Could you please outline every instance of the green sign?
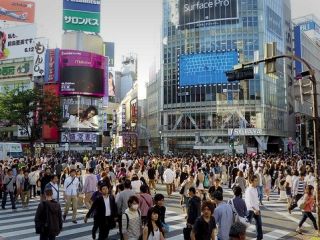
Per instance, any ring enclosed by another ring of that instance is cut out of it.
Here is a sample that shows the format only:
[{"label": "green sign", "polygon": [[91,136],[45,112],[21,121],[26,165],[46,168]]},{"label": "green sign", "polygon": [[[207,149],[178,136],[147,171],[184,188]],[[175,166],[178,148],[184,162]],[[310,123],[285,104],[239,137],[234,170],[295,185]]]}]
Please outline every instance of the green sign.
[{"label": "green sign", "polygon": [[0,78],[11,77],[17,76],[28,75],[30,72],[31,74],[31,67],[29,62],[23,62],[21,63],[2,64],[0,66]]},{"label": "green sign", "polygon": [[99,33],[100,31],[100,12],[88,12],[69,10],[64,9],[63,12],[63,29],[66,30],[82,31]]}]

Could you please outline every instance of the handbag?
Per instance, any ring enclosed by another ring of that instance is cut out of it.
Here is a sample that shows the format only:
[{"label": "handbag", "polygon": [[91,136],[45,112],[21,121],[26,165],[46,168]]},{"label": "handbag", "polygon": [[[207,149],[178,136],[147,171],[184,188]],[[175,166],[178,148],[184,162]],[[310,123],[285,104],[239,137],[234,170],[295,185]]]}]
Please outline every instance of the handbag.
[{"label": "handbag", "polygon": [[190,240],[191,238],[191,234],[192,228],[187,226],[184,228],[183,227],[183,232],[184,240]]},{"label": "handbag", "polygon": [[249,224],[249,223],[246,217],[242,217],[240,216],[235,208],[234,204],[232,199],[230,200],[229,201],[229,205],[231,201],[231,205],[234,215],[234,222],[240,222],[246,225],[247,227]]},{"label": "handbag", "polygon": [[183,195],[184,194],[185,186],[184,186],[180,189],[179,194]]},{"label": "handbag", "polygon": [[304,196],[298,200],[297,205],[301,210],[304,210],[306,203],[305,197]]}]

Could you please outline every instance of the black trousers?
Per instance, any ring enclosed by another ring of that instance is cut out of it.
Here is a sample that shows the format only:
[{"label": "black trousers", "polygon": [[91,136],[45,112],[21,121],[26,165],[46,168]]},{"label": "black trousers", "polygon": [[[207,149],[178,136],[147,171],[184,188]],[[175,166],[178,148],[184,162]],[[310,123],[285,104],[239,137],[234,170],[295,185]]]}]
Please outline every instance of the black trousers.
[{"label": "black trousers", "polygon": [[51,235],[51,237],[49,234],[45,233],[41,233],[40,236],[39,240],[55,240],[56,238],[56,237]]},{"label": "black trousers", "polygon": [[36,185],[30,185],[30,197],[34,197],[35,198],[37,196],[36,191]]},{"label": "black trousers", "polygon": [[99,223],[97,219],[94,219],[92,230],[92,238],[95,239],[96,239],[96,233],[99,227]]},{"label": "black trousers", "polygon": [[7,196],[9,194],[12,207],[12,209],[15,209],[16,208],[15,203],[15,194],[12,192],[4,192],[4,195],[2,201],[2,208],[4,208],[6,206]]},{"label": "black trousers", "polygon": [[110,226],[112,225],[112,221],[113,221],[111,217],[107,216],[109,217],[105,217],[102,221],[101,218],[98,222],[99,233],[99,237],[98,240],[104,240],[108,239],[109,234],[110,230]]},{"label": "black trousers", "polygon": [[299,225],[300,229],[303,224],[307,219],[308,217],[312,222],[315,230],[319,230],[318,229],[315,217],[313,215],[311,212],[303,212],[303,215],[301,221],[300,220]]},{"label": "black trousers", "polygon": [[289,208],[291,210],[292,210],[297,207],[297,203],[303,196],[303,194],[297,194],[295,197],[294,201],[292,203]]}]

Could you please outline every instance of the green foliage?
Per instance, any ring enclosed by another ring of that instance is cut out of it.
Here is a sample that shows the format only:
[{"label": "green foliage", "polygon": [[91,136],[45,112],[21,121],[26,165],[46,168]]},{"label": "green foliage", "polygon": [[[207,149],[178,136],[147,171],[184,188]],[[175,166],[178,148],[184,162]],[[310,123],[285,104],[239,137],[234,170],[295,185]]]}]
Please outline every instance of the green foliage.
[{"label": "green foliage", "polygon": [[33,142],[41,137],[42,124],[46,124],[50,126],[54,126],[59,124],[61,113],[59,102],[59,98],[49,91],[43,92],[37,89],[33,89],[23,90],[16,88],[17,89],[9,90],[5,91],[5,93],[0,93],[0,121],[9,122],[10,125],[19,125],[22,130],[27,134],[30,142]]}]

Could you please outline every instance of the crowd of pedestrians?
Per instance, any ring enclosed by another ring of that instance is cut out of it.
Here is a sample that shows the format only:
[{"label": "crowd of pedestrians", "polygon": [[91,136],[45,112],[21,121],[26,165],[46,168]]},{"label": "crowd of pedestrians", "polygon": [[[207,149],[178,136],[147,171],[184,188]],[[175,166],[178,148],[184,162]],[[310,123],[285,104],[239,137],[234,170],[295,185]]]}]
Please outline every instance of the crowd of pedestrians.
[{"label": "crowd of pedestrians", "polygon": [[[242,156],[234,157],[222,155],[206,156],[202,155],[166,156],[137,156],[128,154],[108,155],[75,157],[49,157],[18,159],[0,161],[0,198],[2,198],[2,209],[7,208],[7,199],[9,195],[12,209],[16,210],[17,202],[21,201],[22,208],[28,208],[30,198],[39,198],[39,205],[35,217],[36,233],[40,234],[40,239],[55,239],[63,229],[63,222],[67,221],[69,212],[72,211],[71,220],[74,225],[78,223],[78,209],[87,209],[84,222],[93,217],[92,238],[97,239],[107,239],[112,228],[118,228],[120,238],[126,240],[164,240],[170,230],[170,226],[166,221],[165,198],[172,198],[175,192],[180,194],[181,211],[186,214],[186,227],[182,230],[185,239],[199,240],[216,239],[220,240],[237,239],[246,239],[246,228],[250,223],[256,226],[256,239],[263,239],[263,219],[261,208],[265,201],[269,201],[271,191],[275,191],[279,196],[279,200],[286,200],[289,213],[298,206],[303,214],[296,231],[300,234],[304,223],[308,217],[312,222],[317,235],[319,232],[316,221],[313,215],[315,204],[314,188],[315,180],[311,157],[307,157],[307,161],[300,155],[291,156],[262,154],[254,156]],[[225,187],[233,190],[234,197],[226,201],[224,191]],[[160,193],[159,184],[165,184],[166,194]],[[64,209],[60,208],[63,201]]]}]

